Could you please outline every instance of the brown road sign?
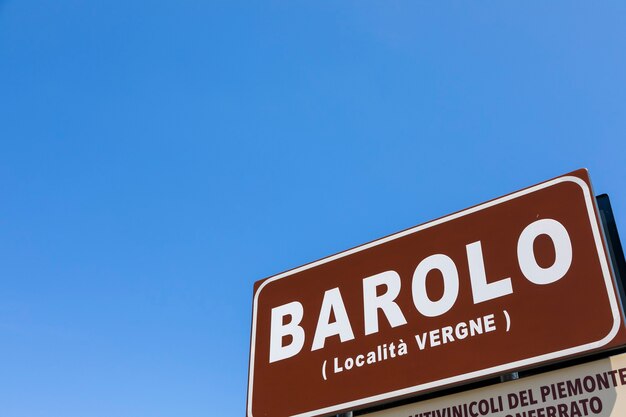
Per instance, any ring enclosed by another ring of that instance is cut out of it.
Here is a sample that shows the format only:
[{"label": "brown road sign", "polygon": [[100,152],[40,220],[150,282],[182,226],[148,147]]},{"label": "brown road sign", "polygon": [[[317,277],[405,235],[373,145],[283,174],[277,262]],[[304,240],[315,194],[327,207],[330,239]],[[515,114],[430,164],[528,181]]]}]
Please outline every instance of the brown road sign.
[{"label": "brown road sign", "polygon": [[247,412],[248,417],[323,416],[384,402],[561,359],[626,344],[626,333],[587,171],[580,170],[257,282],[254,295]]}]

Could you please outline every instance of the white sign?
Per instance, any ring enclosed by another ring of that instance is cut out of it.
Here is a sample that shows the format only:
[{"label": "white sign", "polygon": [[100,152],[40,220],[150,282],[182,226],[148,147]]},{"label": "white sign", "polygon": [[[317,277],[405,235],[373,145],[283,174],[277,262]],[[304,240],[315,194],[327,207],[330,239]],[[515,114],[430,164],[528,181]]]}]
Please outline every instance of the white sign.
[{"label": "white sign", "polygon": [[588,416],[611,417],[626,417],[626,354],[620,354],[609,358],[487,387],[368,414],[367,417],[480,417],[484,416],[497,417],[577,417]]}]

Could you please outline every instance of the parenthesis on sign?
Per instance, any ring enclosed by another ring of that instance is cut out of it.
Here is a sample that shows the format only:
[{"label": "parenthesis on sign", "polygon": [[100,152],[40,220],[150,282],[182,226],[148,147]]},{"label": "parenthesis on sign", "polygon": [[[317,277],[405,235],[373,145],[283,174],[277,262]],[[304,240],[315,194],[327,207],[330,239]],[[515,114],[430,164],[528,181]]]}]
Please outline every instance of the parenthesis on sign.
[{"label": "parenthesis on sign", "polygon": [[510,317],[507,311],[505,310],[503,310],[503,312],[505,316],[507,324],[506,328],[506,332],[509,332],[511,323]]},{"label": "parenthesis on sign", "polygon": [[324,360],[322,367],[322,375],[325,382],[327,380],[326,373],[326,366],[327,360]]}]

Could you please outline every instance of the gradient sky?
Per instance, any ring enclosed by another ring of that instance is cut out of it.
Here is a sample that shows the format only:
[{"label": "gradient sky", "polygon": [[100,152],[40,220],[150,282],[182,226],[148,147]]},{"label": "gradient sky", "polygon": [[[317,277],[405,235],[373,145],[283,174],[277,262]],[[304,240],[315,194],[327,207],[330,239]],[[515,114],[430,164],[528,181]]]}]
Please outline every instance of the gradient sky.
[{"label": "gradient sky", "polygon": [[585,166],[589,168],[596,194],[609,193],[622,236],[626,235],[626,8],[624,1],[432,2],[311,1],[307,2],[156,1],[0,0],[0,415],[15,417],[244,416],[253,281]]}]

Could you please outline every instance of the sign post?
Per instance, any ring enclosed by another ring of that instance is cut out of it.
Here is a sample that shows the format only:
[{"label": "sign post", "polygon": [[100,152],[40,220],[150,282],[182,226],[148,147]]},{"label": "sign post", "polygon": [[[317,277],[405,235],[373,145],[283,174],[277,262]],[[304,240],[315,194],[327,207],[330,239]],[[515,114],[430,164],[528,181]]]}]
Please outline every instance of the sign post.
[{"label": "sign post", "polygon": [[452,386],[509,373],[626,344],[626,333],[595,200],[587,170],[579,170],[257,282],[254,294],[247,417],[329,416]]}]

